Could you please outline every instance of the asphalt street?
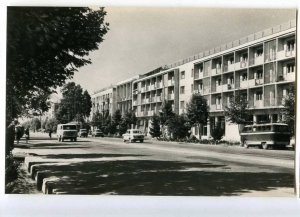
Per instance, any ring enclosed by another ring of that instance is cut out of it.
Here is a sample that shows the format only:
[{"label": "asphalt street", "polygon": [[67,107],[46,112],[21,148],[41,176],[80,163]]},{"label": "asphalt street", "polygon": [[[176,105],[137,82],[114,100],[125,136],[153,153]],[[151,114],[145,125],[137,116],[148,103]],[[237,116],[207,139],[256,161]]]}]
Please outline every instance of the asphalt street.
[{"label": "asphalt street", "polygon": [[28,174],[36,183],[38,191],[49,194],[74,194],[129,195],[156,195],[181,196],[294,196],[294,164],[295,152],[291,150],[263,150],[255,148],[246,149],[238,146],[220,145],[209,145],[189,143],[165,142],[153,140],[147,140],[143,143],[124,143],[120,138],[78,138],[78,142],[59,142],[54,139],[50,140],[44,134],[39,138],[34,136],[29,144],[21,143],[14,150],[14,156],[24,160],[24,168]]}]

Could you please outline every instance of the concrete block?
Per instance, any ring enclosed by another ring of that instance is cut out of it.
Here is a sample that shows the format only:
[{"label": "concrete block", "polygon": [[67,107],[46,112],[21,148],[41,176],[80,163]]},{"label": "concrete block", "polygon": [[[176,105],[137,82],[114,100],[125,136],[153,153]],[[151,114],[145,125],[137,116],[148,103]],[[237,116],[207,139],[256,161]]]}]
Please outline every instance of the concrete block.
[{"label": "concrete block", "polygon": [[58,177],[50,177],[48,178],[44,178],[43,181],[42,188],[42,192],[45,194],[53,194],[53,183],[60,180],[59,179]]}]

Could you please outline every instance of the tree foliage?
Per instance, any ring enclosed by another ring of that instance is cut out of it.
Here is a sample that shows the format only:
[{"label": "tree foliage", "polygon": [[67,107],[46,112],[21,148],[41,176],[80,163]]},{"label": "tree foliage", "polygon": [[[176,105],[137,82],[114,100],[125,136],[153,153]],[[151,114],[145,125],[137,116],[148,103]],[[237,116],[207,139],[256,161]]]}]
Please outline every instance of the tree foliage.
[{"label": "tree foliage", "polygon": [[160,137],[161,133],[160,124],[159,118],[156,114],[152,117],[151,121],[152,119],[152,123],[150,129],[150,135],[155,138]]},{"label": "tree foliage", "polygon": [[205,98],[199,94],[193,94],[190,101],[187,105],[187,113],[186,113],[188,120],[192,126],[195,126],[201,124],[206,124],[208,116],[208,109],[207,102]]},{"label": "tree foliage", "polygon": [[214,128],[213,128],[211,132],[211,136],[212,136],[214,141],[217,142],[221,140],[224,134],[224,130],[221,126],[221,124],[219,121]]},{"label": "tree foliage", "polygon": [[101,127],[103,124],[103,116],[98,110],[92,115],[92,119],[91,124],[92,126],[96,126]]},{"label": "tree foliage", "polygon": [[57,119],[59,123],[66,123],[72,121],[74,121],[83,122],[85,118],[89,116],[91,111],[91,97],[87,97],[88,93],[82,89],[80,85],[77,85],[73,82],[69,82],[61,90],[63,98],[62,98],[60,103],[59,104],[58,110],[56,114],[56,119]]},{"label": "tree foliage", "polygon": [[283,109],[281,110],[281,114],[283,117],[283,122],[287,124],[288,124],[289,128],[291,131],[291,133],[292,137],[295,133],[295,123],[296,119],[295,114],[295,108],[296,104],[295,97],[295,91],[294,86],[290,86],[290,88],[288,92],[288,95],[284,98],[283,103]]},{"label": "tree foliage", "polygon": [[246,96],[243,95],[238,92],[236,92],[236,95],[230,99],[230,103],[229,106],[225,106],[224,110],[225,114],[225,116],[229,122],[237,124],[246,124],[248,123],[251,116],[251,114],[248,108],[248,104]]},{"label": "tree foliage", "polygon": [[25,109],[36,109],[44,111],[43,104],[47,98],[42,96],[48,96],[56,88],[63,85],[66,79],[71,79],[78,68],[91,63],[86,57],[90,51],[96,50],[99,46],[108,30],[108,24],[103,21],[106,13],[102,7],[96,10],[84,7],[8,7],[7,16],[7,95],[6,99],[7,117],[8,122],[22,113]]},{"label": "tree foliage", "polygon": [[164,102],[161,113],[159,115],[159,119],[161,124],[164,125],[168,125],[168,121],[175,116],[175,114],[172,109],[172,105],[171,101],[164,101]]},{"label": "tree foliage", "polygon": [[181,139],[186,137],[189,136],[189,131],[191,127],[190,126],[188,123],[187,117],[184,115],[179,115],[175,114],[168,122],[168,129],[171,134],[173,139]]}]

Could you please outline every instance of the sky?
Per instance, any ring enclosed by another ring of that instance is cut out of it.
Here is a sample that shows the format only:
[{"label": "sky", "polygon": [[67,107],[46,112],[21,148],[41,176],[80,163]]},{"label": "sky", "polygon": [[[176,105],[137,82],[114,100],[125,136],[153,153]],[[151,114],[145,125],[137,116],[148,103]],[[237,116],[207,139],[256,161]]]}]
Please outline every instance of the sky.
[{"label": "sky", "polygon": [[110,25],[110,29],[105,36],[105,40],[101,43],[98,50],[90,53],[89,58],[91,58],[92,64],[79,68],[79,71],[75,73],[73,81],[79,84],[91,94],[95,91],[106,87],[139,74],[144,74],[160,66],[172,63],[177,61],[235,40],[239,39],[248,35],[280,24],[296,18],[296,10],[290,9],[249,9],[181,7],[106,7],[107,14],[106,20]]}]

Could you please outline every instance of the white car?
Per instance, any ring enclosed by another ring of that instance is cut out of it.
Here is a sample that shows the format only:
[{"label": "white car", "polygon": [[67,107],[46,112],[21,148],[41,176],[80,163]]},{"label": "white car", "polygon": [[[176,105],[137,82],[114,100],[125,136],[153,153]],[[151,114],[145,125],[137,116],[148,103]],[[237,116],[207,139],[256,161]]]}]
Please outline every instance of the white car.
[{"label": "white car", "polygon": [[136,129],[128,129],[126,133],[122,135],[124,143],[125,142],[127,141],[131,142],[140,141],[142,144],[144,140],[144,134],[140,131]]}]

